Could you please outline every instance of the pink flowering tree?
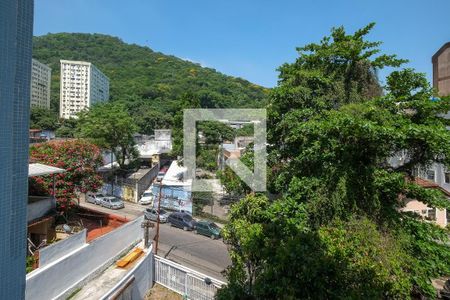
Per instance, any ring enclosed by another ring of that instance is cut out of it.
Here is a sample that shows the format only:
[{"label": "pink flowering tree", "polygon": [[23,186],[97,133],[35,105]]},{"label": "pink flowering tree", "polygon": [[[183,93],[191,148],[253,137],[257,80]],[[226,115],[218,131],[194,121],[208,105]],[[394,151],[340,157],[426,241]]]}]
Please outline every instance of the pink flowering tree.
[{"label": "pink flowering tree", "polygon": [[[102,186],[102,180],[100,175],[96,171],[103,163],[100,149],[96,145],[84,140],[69,140],[65,141],[52,141],[47,143],[37,144],[30,147],[30,162],[44,164],[64,169],[66,172],[59,174],[55,174],[55,197],[57,201],[57,209],[62,212],[65,213],[76,205],[78,198],[78,193],[95,192]],[[52,176],[39,176],[30,178],[30,193],[37,195],[44,194],[53,195],[53,180]]]}]

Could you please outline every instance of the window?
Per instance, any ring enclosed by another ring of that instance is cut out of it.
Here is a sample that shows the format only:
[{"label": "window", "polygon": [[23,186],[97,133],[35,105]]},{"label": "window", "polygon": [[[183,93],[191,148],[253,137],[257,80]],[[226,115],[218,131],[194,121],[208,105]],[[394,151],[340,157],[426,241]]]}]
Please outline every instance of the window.
[{"label": "window", "polygon": [[426,175],[426,179],[430,180],[434,182],[435,180],[435,171],[433,170],[427,170]]},{"label": "window", "polygon": [[436,209],[434,208],[430,209],[428,209],[427,216],[428,219],[431,220],[435,221],[436,219]]},{"label": "window", "polygon": [[446,172],[445,171],[444,176],[445,183],[450,184],[450,172]]}]

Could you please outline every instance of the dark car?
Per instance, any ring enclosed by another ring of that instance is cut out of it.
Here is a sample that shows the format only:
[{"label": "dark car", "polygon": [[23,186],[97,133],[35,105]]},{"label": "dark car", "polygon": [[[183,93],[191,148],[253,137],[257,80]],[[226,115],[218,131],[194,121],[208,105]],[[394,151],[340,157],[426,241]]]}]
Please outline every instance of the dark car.
[{"label": "dark car", "polygon": [[173,226],[180,228],[181,228],[186,231],[189,230],[194,230],[196,225],[195,221],[190,214],[185,213],[181,212],[176,212],[171,214],[170,214],[168,218],[168,222]]},{"label": "dark car", "polygon": [[196,231],[195,231],[197,234],[201,234],[213,238],[211,239],[216,239],[220,238],[221,234],[221,229],[213,222],[206,220],[202,220],[196,223]]}]

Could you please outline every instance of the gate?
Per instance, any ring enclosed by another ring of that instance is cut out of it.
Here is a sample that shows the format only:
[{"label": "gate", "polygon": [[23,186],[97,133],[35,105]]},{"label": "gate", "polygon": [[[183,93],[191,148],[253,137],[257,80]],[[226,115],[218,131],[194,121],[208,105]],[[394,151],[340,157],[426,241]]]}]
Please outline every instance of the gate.
[{"label": "gate", "polygon": [[218,289],[225,284],[224,282],[211,278],[206,275],[193,270],[171,261],[155,255],[154,260],[155,273],[154,278],[156,282],[192,300],[213,300]]}]

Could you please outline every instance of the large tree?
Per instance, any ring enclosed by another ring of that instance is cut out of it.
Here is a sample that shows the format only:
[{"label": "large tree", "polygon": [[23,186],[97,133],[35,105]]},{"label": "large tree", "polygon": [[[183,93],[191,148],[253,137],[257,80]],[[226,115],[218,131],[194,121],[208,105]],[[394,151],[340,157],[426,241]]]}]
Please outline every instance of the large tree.
[{"label": "large tree", "polygon": [[118,163],[121,169],[127,169],[126,160],[134,160],[138,155],[133,136],[137,132],[138,128],[133,119],[128,113],[124,105],[115,103],[97,104],[88,110],[83,112],[78,115],[77,131],[80,137],[88,138],[101,147],[112,151],[115,155]]},{"label": "large tree", "polygon": [[59,126],[58,116],[57,113],[51,110],[45,108],[37,107],[32,107],[30,110],[30,128],[34,129],[53,130],[57,129]]},{"label": "large tree", "polygon": [[[57,174],[54,182],[55,194],[59,210],[66,212],[72,207],[76,205],[76,201],[79,193],[96,192],[101,186],[102,182],[101,177],[96,171],[103,163],[100,149],[93,144],[83,140],[68,140],[66,141],[52,141],[47,143],[35,144],[30,147],[30,161],[36,163],[42,163],[64,169],[65,173]],[[53,193],[53,180],[52,176],[38,176],[30,179],[30,193],[33,195],[49,195]]]},{"label": "large tree", "polygon": [[[447,244],[449,231],[423,221],[418,215],[400,212],[405,197],[417,199],[432,207],[450,207],[448,200],[437,190],[424,189],[414,183],[417,168],[436,162],[450,166],[450,134],[446,127],[448,121],[441,116],[450,110],[450,99],[432,100],[433,92],[423,75],[407,70],[393,72],[388,78],[387,95],[369,92],[377,90],[376,69],[389,65],[396,66],[403,62],[392,56],[380,55],[374,58],[380,44],[364,41],[373,24],[348,36],[342,28],[335,29],[320,45],[313,44],[303,48],[296,63],[282,66],[280,84],[274,91],[269,107],[269,152],[271,190],[279,196],[273,203],[264,196],[248,196],[232,208],[229,222],[224,231],[224,238],[230,245],[233,264],[228,273],[229,285],[217,295],[223,299],[298,299],[307,298],[368,299],[391,298],[404,299],[416,296],[435,297],[430,279],[450,273],[450,248]],[[393,163],[393,158],[402,155],[401,163]]]},{"label": "large tree", "polygon": [[178,102],[179,108],[175,114],[173,121],[172,134],[173,138],[173,142],[172,155],[175,156],[183,156],[183,117],[184,109],[193,109],[200,108],[200,102],[197,96],[192,93],[184,93],[180,98]]}]

